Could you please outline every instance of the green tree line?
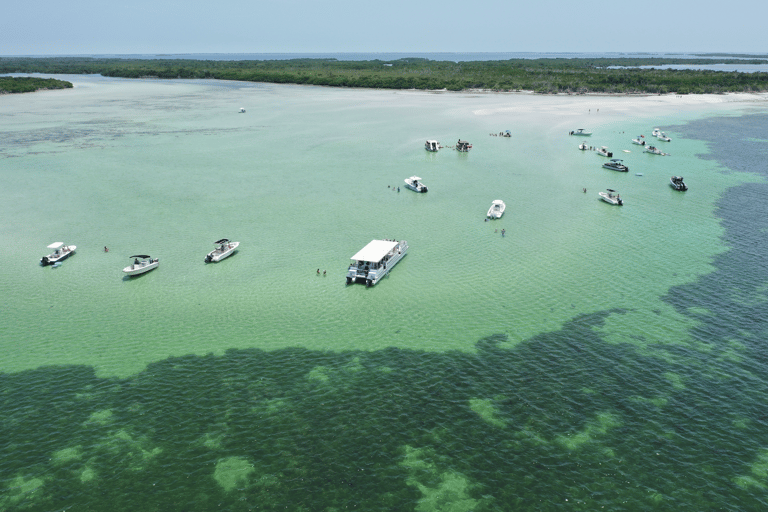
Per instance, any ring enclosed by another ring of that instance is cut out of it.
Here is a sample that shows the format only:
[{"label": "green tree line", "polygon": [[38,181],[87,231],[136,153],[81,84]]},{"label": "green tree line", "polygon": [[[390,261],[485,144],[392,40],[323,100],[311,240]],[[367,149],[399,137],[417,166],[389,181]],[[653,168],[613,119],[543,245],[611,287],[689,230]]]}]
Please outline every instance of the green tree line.
[{"label": "green tree line", "polygon": [[768,90],[768,72],[746,73],[699,70],[647,69],[639,66],[661,66],[673,64],[768,64],[768,59],[698,59],[642,58],[515,59],[499,61],[454,62],[412,58],[389,61],[339,61],[335,59],[306,59],[227,61],[167,59],[71,58],[0,58],[0,73],[99,74],[109,77],[183,79],[212,79],[350,87],[397,89],[445,89],[453,91],[480,89],[499,91],[533,91],[541,93],[702,93],[755,92]]},{"label": "green tree line", "polygon": [[55,79],[30,77],[4,77],[0,76],[0,94],[11,93],[15,93],[32,92],[43,89],[57,89],[72,88],[73,84],[69,82]]}]

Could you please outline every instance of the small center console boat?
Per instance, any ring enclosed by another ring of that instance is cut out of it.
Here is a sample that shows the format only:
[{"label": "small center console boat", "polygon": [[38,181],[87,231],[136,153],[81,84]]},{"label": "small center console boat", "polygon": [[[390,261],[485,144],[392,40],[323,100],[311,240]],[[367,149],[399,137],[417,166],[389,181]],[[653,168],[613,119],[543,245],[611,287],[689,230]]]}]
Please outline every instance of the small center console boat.
[{"label": "small center console boat", "polygon": [[501,200],[493,200],[492,204],[487,213],[487,217],[491,219],[499,219],[504,213],[506,207],[504,202]]},{"label": "small center console boat", "polygon": [[606,192],[599,192],[599,195],[602,200],[610,204],[619,206],[623,205],[623,201],[620,196],[615,190],[611,189],[607,189]]},{"label": "small center console boat", "polygon": [[670,179],[670,186],[676,190],[681,191],[685,191],[688,189],[687,185],[683,182],[683,177],[679,176],[672,176]]},{"label": "small center console boat", "polygon": [[208,253],[205,259],[205,263],[217,262],[233,254],[239,245],[239,242],[233,242],[227,239],[221,239],[213,243],[217,248]]},{"label": "small center console boat", "polygon": [[130,276],[140,275],[156,268],[159,266],[159,258],[152,259],[149,255],[133,255],[128,258],[134,259],[132,264],[124,268],[123,272]]},{"label": "small center console boat", "polygon": [[42,266],[53,265],[62,261],[75,253],[76,246],[72,245],[66,245],[62,242],[54,242],[46,247],[53,250],[52,254],[42,257],[40,261]]},{"label": "small center console boat", "polygon": [[404,180],[406,184],[405,186],[410,189],[420,193],[426,193],[428,190],[427,186],[420,182],[421,178],[417,176],[413,176]]}]

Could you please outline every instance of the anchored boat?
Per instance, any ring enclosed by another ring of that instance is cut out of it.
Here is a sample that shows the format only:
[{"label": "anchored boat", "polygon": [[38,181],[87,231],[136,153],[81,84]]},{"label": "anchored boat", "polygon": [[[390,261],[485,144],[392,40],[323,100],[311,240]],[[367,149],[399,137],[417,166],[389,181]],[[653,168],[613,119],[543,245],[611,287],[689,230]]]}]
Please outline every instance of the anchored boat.
[{"label": "anchored boat", "polygon": [[493,200],[492,204],[487,213],[487,217],[491,219],[497,219],[501,218],[504,213],[506,207],[505,203],[501,200]]},{"label": "anchored boat", "polygon": [[679,176],[672,176],[670,179],[670,186],[678,191],[685,191],[688,189],[687,185],[683,182],[683,177]]},{"label": "anchored boat", "polygon": [[612,159],[608,162],[603,164],[602,167],[612,170],[623,172],[628,172],[629,170],[627,166],[623,164],[623,160],[619,159]]},{"label": "anchored boat", "polygon": [[406,185],[405,186],[410,189],[416,192],[422,193],[426,193],[428,191],[428,187],[421,182],[421,178],[417,176],[413,176],[404,180]]},{"label": "anchored boat", "polygon": [[607,147],[606,146],[602,146],[601,148],[597,150],[597,154],[601,156],[609,157],[609,158],[613,156],[613,153],[609,151]]},{"label": "anchored boat", "polygon": [[359,281],[364,281],[367,287],[373,286],[379,281],[405,256],[409,246],[406,241],[382,240],[373,240],[354,255],[346,276],[346,285]]},{"label": "anchored boat", "polygon": [[599,195],[602,200],[610,204],[619,206],[623,205],[623,201],[620,196],[615,190],[611,189],[607,189],[606,192],[599,192]]},{"label": "anchored boat", "polygon": [[579,128],[579,129],[569,132],[569,135],[574,136],[591,136],[592,132],[587,131],[583,128]]},{"label": "anchored boat", "polygon": [[465,141],[463,141],[459,139],[456,146],[456,150],[460,152],[468,152],[472,147],[472,146],[469,142]]},{"label": "anchored boat", "polygon": [[227,239],[221,239],[213,243],[217,248],[208,253],[205,259],[205,263],[217,262],[233,254],[239,245],[239,242],[233,242]]},{"label": "anchored boat", "polygon": [[77,246],[71,245],[66,245],[62,242],[54,242],[46,247],[50,249],[54,249],[52,253],[41,258],[41,266],[53,265],[62,261],[67,258],[75,252]]},{"label": "anchored boat", "polygon": [[434,140],[427,140],[425,144],[425,149],[428,151],[432,152],[436,152],[439,150],[440,146],[438,141]]},{"label": "anchored boat", "polygon": [[149,255],[134,255],[129,257],[135,261],[132,264],[124,268],[123,272],[129,276],[133,276],[145,273],[158,267],[159,265],[159,258],[152,259]]}]

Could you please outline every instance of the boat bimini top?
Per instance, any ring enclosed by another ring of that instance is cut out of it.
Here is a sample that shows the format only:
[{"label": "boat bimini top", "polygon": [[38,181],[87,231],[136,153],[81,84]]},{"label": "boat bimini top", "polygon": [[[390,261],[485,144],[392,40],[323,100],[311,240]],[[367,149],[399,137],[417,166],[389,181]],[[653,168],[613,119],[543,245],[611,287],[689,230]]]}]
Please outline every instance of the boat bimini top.
[{"label": "boat bimini top", "polygon": [[225,239],[221,239],[213,243],[216,245],[229,243],[229,239],[223,238]]},{"label": "boat bimini top", "polygon": [[364,261],[374,263],[378,263],[399,244],[397,241],[381,240],[373,240],[354,255],[350,260],[359,261]]}]

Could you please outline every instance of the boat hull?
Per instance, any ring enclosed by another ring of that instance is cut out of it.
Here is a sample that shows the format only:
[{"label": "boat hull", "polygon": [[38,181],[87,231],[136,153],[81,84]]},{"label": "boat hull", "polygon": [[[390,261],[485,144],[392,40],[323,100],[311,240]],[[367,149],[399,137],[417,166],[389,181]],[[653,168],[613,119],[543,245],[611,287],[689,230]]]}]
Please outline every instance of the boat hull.
[{"label": "boat hull", "polygon": [[205,259],[206,263],[214,262],[218,262],[230,256],[235,253],[239,245],[239,242],[233,242],[223,251],[217,249],[208,253]]},{"label": "boat hull", "polygon": [[629,171],[628,167],[624,166],[621,167],[621,168],[609,165],[610,164],[603,164],[602,168],[603,167],[607,169],[619,172],[627,172]]},{"label": "boat hull", "polygon": [[617,198],[614,196],[610,196],[606,193],[605,192],[601,192],[599,193],[601,200],[602,200],[612,205],[621,206],[623,205],[623,201],[619,198]]},{"label": "boat hull", "polygon": [[138,265],[133,264],[128,266],[123,269],[123,272],[129,276],[134,276],[143,274],[152,270],[159,266],[159,260],[156,259],[149,263],[145,265],[140,264]]},{"label": "boat hull", "polygon": [[58,255],[52,254],[45,256],[40,260],[41,265],[44,266],[54,265],[56,263],[63,261],[75,253],[76,249],[76,246],[68,246],[68,250],[63,253]]}]

